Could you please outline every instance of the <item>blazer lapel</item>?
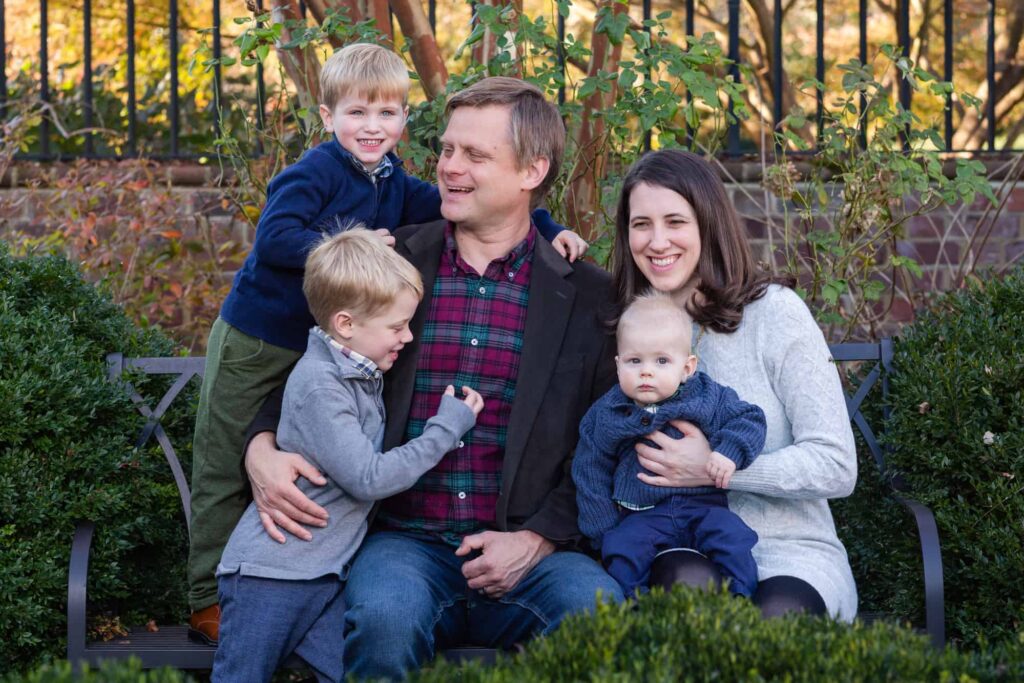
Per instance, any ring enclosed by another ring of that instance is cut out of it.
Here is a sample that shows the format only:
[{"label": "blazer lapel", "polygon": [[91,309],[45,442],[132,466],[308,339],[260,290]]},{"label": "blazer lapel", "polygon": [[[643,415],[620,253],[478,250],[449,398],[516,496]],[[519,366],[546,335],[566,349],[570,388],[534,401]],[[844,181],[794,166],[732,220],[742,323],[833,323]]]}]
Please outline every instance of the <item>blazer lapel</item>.
[{"label": "blazer lapel", "polygon": [[565,279],[573,270],[545,240],[538,239],[535,246],[529,293],[529,299],[515,395],[508,424],[502,476],[503,501],[507,504],[509,491],[522,459],[526,443],[559,357],[559,352],[572,310],[576,288]]},{"label": "blazer lapel", "polygon": [[387,414],[384,443],[386,449],[400,445],[405,433],[415,381],[415,375],[421,344],[421,338],[426,316],[430,310],[433,286],[438,271],[441,253],[444,243],[445,220],[421,226],[406,240],[395,247],[420,273],[423,281],[424,295],[410,323],[410,329],[414,338],[402,351],[392,368],[385,376],[385,406]]}]

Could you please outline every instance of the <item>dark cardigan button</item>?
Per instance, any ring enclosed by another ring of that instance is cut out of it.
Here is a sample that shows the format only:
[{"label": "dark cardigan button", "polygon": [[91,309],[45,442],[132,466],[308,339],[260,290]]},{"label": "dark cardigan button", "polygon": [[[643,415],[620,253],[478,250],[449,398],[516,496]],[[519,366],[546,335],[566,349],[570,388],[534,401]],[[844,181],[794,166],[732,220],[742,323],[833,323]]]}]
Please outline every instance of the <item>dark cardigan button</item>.
[{"label": "dark cardigan button", "polygon": [[643,417],[641,420],[641,424],[644,426],[649,426],[651,423],[651,419],[648,417]]}]

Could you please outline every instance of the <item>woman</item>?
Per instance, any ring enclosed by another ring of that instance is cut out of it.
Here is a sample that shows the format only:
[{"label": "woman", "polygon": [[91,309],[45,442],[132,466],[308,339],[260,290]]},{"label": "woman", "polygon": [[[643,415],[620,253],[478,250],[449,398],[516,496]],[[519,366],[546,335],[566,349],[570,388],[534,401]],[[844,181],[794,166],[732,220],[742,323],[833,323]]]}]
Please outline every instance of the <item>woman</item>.
[{"label": "woman", "polygon": [[[856,589],[845,550],[837,536],[827,499],[849,496],[856,482],[856,453],[839,378],[822,334],[802,300],[792,290],[757,272],[744,234],[716,171],[699,156],[676,149],[645,154],[626,175],[618,209],[612,267],[620,306],[648,287],[671,293],[695,318],[694,349],[701,370],[765,412],[768,430],[764,452],[749,468],[735,473],[729,485],[729,506],[760,536],[753,552],[760,580],[753,599],[768,616],[793,610],[832,615],[847,622],[856,616]],[[669,486],[711,485],[704,471],[710,452],[706,439],[690,424],[677,424],[687,438],[675,440],[659,433],[651,438],[660,448],[637,443],[641,463],[652,475],[639,475],[650,484]],[[708,560],[693,552],[678,552],[664,558],[652,573],[652,583],[667,571],[679,580],[704,584],[718,572]]]}]

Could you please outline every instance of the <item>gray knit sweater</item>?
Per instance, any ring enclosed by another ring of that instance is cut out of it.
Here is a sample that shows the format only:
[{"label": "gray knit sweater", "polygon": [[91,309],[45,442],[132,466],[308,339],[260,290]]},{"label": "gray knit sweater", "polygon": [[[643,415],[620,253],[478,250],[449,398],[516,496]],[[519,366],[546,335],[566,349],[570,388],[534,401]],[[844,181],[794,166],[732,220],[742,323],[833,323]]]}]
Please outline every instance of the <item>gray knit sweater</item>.
[{"label": "gray knit sweater", "polygon": [[309,498],[329,511],[328,526],[311,530],[314,537],[308,543],[292,537],[280,545],[264,532],[254,503],[249,506],[230,537],[217,570],[218,575],[234,573],[275,579],[308,580],[332,573],[341,574],[367,532],[367,517],[375,501],[407,489],[452,449],[476,421],[472,410],[457,398],[443,396],[437,414],[427,421],[423,434],[405,444],[381,453],[385,421],[381,374],[375,367],[363,368],[332,345],[316,328],[310,332],[307,349],[287,380],[277,441],[283,450],[300,453],[329,479],[325,486],[315,486],[301,476],[296,484]]},{"label": "gray knit sweater", "polygon": [[846,552],[838,538],[827,499],[849,496],[856,484],[857,464],[854,441],[838,373],[821,332],[803,301],[792,290],[772,285],[763,298],[746,307],[738,330],[731,334],[693,331],[700,368],[719,383],[732,387],[742,399],[763,409],[768,426],[764,453],[747,468],[732,475],[728,504],[758,535],[759,541],[753,550],[760,580],[779,575],[791,575],[807,581],[822,595],[830,613],[847,622],[856,616],[857,594]]}]

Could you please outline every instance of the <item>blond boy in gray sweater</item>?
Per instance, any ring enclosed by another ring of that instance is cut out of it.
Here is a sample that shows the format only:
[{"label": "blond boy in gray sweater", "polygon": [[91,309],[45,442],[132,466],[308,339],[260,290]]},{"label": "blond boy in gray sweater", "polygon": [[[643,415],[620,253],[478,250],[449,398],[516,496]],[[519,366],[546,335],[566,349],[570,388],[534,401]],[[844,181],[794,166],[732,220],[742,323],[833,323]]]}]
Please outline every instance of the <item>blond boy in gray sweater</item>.
[{"label": "blond boy in gray sweater", "polygon": [[424,292],[418,271],[369,231],[356,228],[324,241],[307,258],[303,290],[317,324],[310,332],[307,349],[288,378],[277,440],[283,450],[300,453],[324,473],[328,484],[318,487],[300,478],[298,488],[330,513],[326,528],[314,530],[311,542],[277,543],[263,530],[255,504],[250,504],[230,538],[217,570],[221,610],[220,642],[213,669],[214,681],[267,681],[283,660],[293,652],[305,660],[320,681],[342,680],[344,604],[341,595],[347,565],[367,532],[367,518],[375,501],[409,488],[471,429],[484,404],[480,394],[465,386],[461,401],[449,385],[422,436],[382,454],[385,419],[382,374],[390,369],[404,345],[412,340],[409,324]]}]

